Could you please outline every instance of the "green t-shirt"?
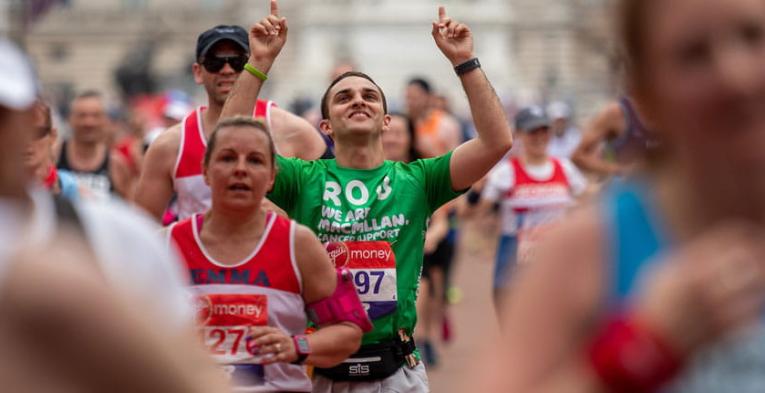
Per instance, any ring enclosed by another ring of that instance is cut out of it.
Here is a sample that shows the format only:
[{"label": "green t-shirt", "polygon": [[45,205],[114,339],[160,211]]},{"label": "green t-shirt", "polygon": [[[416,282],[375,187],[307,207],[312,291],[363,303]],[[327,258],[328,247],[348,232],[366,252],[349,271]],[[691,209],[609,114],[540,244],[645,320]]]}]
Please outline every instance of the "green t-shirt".
[{"label": "green t-shirt", "polygon": [[416,321],[415,301],[422,267],[423,249],[427,220],[437,208],[461,194],[452,190],[449,165],[451,152],[443,156],[406,163],[387,161],[377,168],[366,170],[339,167],[334,159],[310,161],[281,157],[277,158],[278,172],[273,190],[267,197],[288,213],[290,217],[312,229],[322,243],[347,242],[338,249],[330,252],[330,256],[343,255],[353,275],[357,290],[374,324],[374,330],[364,336],[363,344],[374,343],[395,338],[400,327],[412,334]]}]

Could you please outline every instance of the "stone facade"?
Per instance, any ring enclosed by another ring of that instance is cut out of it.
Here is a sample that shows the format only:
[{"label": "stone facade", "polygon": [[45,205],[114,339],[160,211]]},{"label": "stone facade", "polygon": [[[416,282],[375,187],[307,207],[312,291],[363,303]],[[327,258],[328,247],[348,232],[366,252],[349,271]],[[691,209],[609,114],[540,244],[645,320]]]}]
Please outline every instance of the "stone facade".
[{"label": "stone facade", "polygon": [[[112,71],[122,63],[140,60],[147,53],[154,53],[151,65],[163,86],[183,88],[195,92],[202,102],[201,89],[195,89],[189,73],[197,33],[218,23],[248,24],[267,13],[267,2],[261,7],[251,7],[252,1],[227,0],[72,0],[70,6],[55,9],[34,25],[26,38],[27,46],[39,66],[44,85],[55,91],[97,88],[115,93]],[[430,0],[281,0],[280,5],[290,24],[290,41],[278,60],[264,93],[285,105],[295,96],[306,96],[317,102],[328,82],[330,70],[338,59],[351,59],[359,69],[372,75],[386,92],[394,109],[403,103],[403,88],[407,79],[416,75],[426,76],[460,108],[466,103],[458,82],[445,58],[439,53],[430,35],[430,23],[436,16],[436,3]],[[476,38],[476,51],[501,97],[524,100],[562,98],[579,104],[580,112],[588,113],[609,94],[608,65],[601,23],[604,0],[445,0],[448,14],[472,25]]]}]

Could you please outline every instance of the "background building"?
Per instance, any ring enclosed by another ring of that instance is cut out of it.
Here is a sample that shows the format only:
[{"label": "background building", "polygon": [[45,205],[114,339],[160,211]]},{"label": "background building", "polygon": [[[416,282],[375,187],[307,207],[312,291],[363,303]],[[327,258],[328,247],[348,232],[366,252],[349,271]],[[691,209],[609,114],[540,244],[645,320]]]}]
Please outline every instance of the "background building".
[{"label": "background building", "polygon": [[[346,59],[374,77],[386,92],[393,108],[402,106],[404,82],[413,76],[424,76],[450,98],[457,109],[466,110],[466,102],[451,67],[436,48],[430,35],[430,23],[436,16],[437,3],[445,4],[449,14],[472,25],[476,36],[476,50],[485,70],[508,107],[532,101],[564,99],[576,105],[581,116],[590,113],[612,94],[604,0],[354,0],[281,0],[280,5],[290,24],[289,42],[280,57],[263,93],[286,106],[298,96],[317,102],[328,83],[330,71],[338,61]],[[194,94],[199,102],[205,101],[201,89],[195,87],[190,72],[196,37],[202,31],[219,23],[234,23],[246,26],[268,13],[268,3],[264,0],[262,7],[252,7],[253,1],[229,0],[47,0],[52,6],[29,26],[24,40],[38,66],[44,87],[62,100],[85,88],[106,90],[117,102],[126,90],[180,88]],[[121,90],[116,75],[123,81]]]}]

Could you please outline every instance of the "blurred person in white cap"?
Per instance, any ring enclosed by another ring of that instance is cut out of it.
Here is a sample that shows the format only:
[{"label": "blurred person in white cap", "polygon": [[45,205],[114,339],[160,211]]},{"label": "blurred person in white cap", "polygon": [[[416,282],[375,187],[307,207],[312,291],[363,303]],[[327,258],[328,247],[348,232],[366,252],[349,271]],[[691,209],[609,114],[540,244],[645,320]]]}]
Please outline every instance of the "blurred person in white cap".
[{"label": "blurred person in white cap", "polygon": [[170,254],[146,218],[124,206],[113,203],[74,204],[63,198],[53,198],[46,190],[36,186],[26,170],[25,151],[35,132],[36,81],[30,65],[22,53],[9,42],[0,40],[0,240],[0,347],[0,366],[4,390],[11,376],[20,384],[8,391],[49,391],[71,386],[76,391],[221,391],[220,379],[193,338],[191,328],[192,311],[177,260]]},{"label": "blurred person in white cap", "polygon": [[548,155],[560,158],[570,158],[573,153],[581,141],[581,133],[574,123],[572,117],[572,111],[570,106],[566,103],[562,101],[554,101],[547,106],[547,114],[551,122],[551,138],[548,147]]},{"label": "blurred person in white cap", "polygon": [[188,114],[195,109],[185,102],[178,100],[170,100],[165,105],[162,115],[162,122],[159,126],[151,128],[144,136],[142,142],[144,152],[148,149],[151,144],[166,130],[182,121]]},{"label": "blurred person in white cap", "polygon": [[[211,202],[211,193],[202,176],[202,160],[210,134],[218,120],[224,103],[229,94],[238,75],[243,71],[249,49],[247,32],[240,26],[219,25],[208,30],[199,35],[196,48],[196,62],[191,66],[196,83],[204,87],[208,97],[208,107],[199,107],[189,114],[179,123],[160,134],[147,151],[144,167],[136,192],[135,202],[158,220],[162,217],[175,192],[177,196],[178,219],[183,219],[208,209]],[[273,101],[258,100],[251,112],[252,117],[264,119],[267,126],[272,133],[277,152],[282,155],[310,160],[321,158],[327,150],[327,146],[318,131],[305,120],[276,106]]]}]

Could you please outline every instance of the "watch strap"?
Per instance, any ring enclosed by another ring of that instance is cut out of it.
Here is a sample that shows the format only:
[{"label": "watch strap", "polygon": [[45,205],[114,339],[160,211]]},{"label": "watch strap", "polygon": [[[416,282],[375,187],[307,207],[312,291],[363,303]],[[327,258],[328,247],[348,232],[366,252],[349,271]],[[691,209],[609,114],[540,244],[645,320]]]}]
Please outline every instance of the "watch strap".
[{"label": "watch strap", "polygon": [[462,75],[473,70],[482,67],[477,57],[466,61],[454,67],[455,72],[459,75]]},{"label": "watch strap", "polygon": [[294,364],[302,365],[310,354],[311,353],[309,344],[308,343],[307,336],[301,334],[292,336],[293,343],[297,356],[298,356],[296,360],[291,363]]}]

